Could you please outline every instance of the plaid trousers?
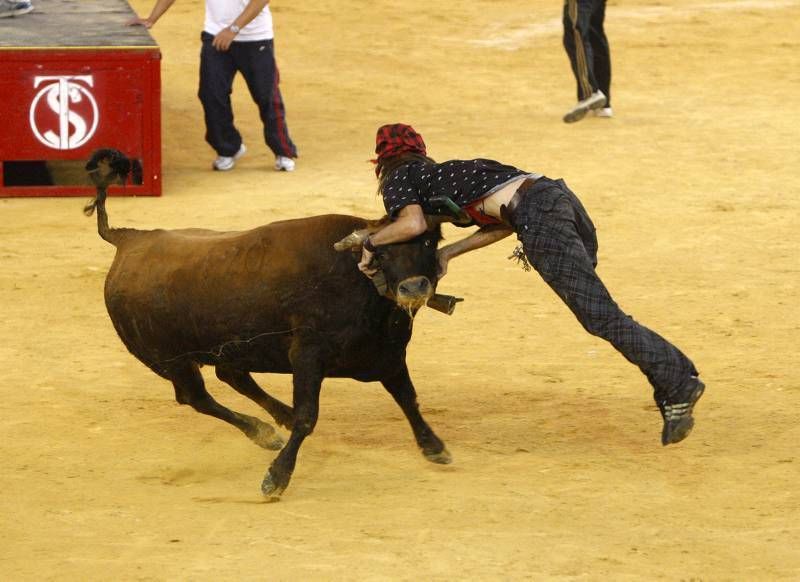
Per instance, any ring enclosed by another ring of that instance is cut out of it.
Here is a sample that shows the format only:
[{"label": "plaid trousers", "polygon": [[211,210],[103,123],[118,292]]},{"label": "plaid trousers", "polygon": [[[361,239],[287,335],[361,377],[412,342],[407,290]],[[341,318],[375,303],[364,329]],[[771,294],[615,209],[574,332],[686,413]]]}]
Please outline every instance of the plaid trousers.
[{"label": "plaid trousers", "polygon": [[581,202],[562,180],[542,178],[528,187],[512,218],[513,225],[528,261],[565,303],[588,332],[607,341],[629,361],[638,366],[646,376],[658,395],[679,388],[692,375],[698,374],[693,363],[675,346],[622,311],[613,299],[596,272],[598,244],[594,226]]}]

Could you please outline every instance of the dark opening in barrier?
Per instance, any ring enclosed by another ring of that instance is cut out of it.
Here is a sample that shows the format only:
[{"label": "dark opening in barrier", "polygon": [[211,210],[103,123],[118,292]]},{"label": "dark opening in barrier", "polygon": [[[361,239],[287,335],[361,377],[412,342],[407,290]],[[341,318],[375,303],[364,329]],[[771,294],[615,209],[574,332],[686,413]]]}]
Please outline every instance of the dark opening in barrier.
[{"label": "dark opening in barrier", "polygon": [[55,184],[47,162],[42,160],[34,161],[21,161],[3,162],[3,186],[51,186]]},{"label": "dark opening in barrier", "polygon": [[[94,187],[86,172],[84,160],[28,160],[24,161],[2,161],[2,186],[10,187],[17,186],[87,186]],[[133,185],[142,185],[142,174],[137,170],[131,172],[128,184]],[[135,160],[130,161],[137,161],[141,169],[142,159]]]}]

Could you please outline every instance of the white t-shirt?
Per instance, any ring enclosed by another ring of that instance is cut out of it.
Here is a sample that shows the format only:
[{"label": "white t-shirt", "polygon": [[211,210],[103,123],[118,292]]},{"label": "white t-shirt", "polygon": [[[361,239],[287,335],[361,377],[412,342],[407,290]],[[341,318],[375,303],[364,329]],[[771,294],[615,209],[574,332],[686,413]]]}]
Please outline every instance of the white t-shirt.
[{"label": "white t-shirt", "polygon": [[[210,34],[215,35],[232,24],[235,19],[241,14],[249,0],[206,0],[204,31]],[[273,22],[268,3],[261,12],[236,35],[234,41],[255,41],[273,39]]]}]

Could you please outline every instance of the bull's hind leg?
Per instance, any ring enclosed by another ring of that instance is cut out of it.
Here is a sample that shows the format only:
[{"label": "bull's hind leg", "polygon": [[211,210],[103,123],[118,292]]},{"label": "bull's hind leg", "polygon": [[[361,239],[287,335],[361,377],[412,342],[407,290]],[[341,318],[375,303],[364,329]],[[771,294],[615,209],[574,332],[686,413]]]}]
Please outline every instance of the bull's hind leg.
[{"label": "bull's hind leg", "polygon": [[319,399],[323,374],[323,367],[317,351],[313,348],[304,348],[297,339],[297,344],[292,347],[290,354],[293,370],[293,389],[294,423],[289,440],[270,466],[262,482],[261,488],[264,495],[268,500],[276,500],[288,485],[295,467],[297,454],[304,439],[312,433],[317,422],[319,410]]},{"label": "bull's hind leg", "polygon": [[201,374],[197,365],[191,362],[187,362],[174,367],[165,375],[173,382],[177,402],[181,404],[188,404],[197,411],[220,419],[236,427],[257,444],[264,448],[275,450],[280,449],[284,443],[273,427],[257,418],[232,411],[218,403],[207,391]]},{"label": "bull's hind leg", "polygon": [[292,408],[265,392],[255,381],[249,372],[227,366],[216,365],[216,374],[219,379],[233,387],[239,393],[249,398],[260,406],[272,416],[279,425],[291,430],[294,422],[294,413]]},{"label": "bull's hind leg", "polygon": [[441,464],[449,464],[452,459],[444,444],[435,434],[420,413],[415,389],[409,375],[407,367],[403,364],[402,369],[392,376],[382,380],[383,385],[401,408],[410,424],[416,440],[425,457],[430,461]]}]

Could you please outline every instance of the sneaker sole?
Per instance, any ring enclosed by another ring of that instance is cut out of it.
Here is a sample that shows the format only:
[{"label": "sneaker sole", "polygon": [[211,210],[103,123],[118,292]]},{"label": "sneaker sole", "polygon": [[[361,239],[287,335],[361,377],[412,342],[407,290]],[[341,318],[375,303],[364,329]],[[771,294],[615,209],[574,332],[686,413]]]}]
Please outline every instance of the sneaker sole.
[{"label": "sneaker sole", "polygon": [[586,116],[589,111],[588,107],[578,109],[571,111],[565,115],[564,114],[563,121],[566,123],[573,123],[582,120]]},{"label": "sneaker sole", "polygon": [[662,446],[678,443],[688,437],[692,430],[694,425],[694,420],[692,416],[694,406],[703,394],[705,387],[704,383],[698,379],[698,384],[690,397],[691,403],[687,415],[683,417],[675,423],[665,422],[662,432]]},{"label": "sneaker sole", "polygon": [[602,99],[600,99],[583,107],[571,111],[564,115],[563,120],[566,123],[571,123],[576,122],[582,119],[591,111],[601,109],[605,107],[607,103],[607,97]]}]

